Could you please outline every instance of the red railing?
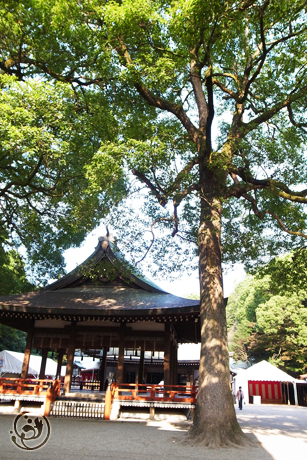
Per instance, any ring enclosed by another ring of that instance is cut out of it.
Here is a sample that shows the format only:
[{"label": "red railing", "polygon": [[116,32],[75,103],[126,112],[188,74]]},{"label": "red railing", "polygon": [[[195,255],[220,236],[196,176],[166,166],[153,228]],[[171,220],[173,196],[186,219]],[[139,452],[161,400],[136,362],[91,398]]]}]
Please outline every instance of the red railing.
[{"label": "red railing", "polygon": [[37,396],[41,395],[46,392],[51,385],[53,386],[56,382],[57,391],[59,391],[60,381],[56,381],[43,379],[24,379],[8,378],[2,377],[0,380],[0,394],[13,394],[20,395]]},{"label": "red railing", "polygon": [[112,396],[112,400],[151,401],[185,402],[192,404],[196,402],[198,387],[194,385],[189,386],[179,385],[159,385],[137,384],[121,384],[113,383],[111,387]]},{"label": "red railing", "polygon": [[44,410],[44,415],[49,415],[51,405],[55,400],[60,393],[61,384],[61,380],[37,379],[23,379],[7,378],[3,377],[5,378],[0,378],[0,394],[24,396],[40,396],[46,399],[45,400],[43,408]]}]

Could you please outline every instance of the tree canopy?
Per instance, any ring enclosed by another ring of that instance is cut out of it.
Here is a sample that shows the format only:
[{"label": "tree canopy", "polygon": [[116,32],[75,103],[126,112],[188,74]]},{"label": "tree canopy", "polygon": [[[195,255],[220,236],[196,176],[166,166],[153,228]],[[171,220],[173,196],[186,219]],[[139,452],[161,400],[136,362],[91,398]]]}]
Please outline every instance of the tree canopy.
[{"label": "tree canopy", "polygon": [[[306,95],[307,83],[306,60],[307,35],[305,0],[215,0],[208,2],[197,0],[133,0],[105,1],[26,0],[2,4],[0,27],[0,70],[24,82],[32,77],[69,85],[82,112],[72,111],[91,120],[90,126],[101,130],[104,115],[108,114],[107,127],[94,143],[85,142],[84,154],[90,150],[91,158],[80,157],[79,165],[85,166],[88,192],[97,197],[97,209],[101,210],[100,200],[107,197],[112,208],[118,200],[140,192],[145,198],[143,207],[153,224],[172,225],[168,238],[179,243],[183,237],[193,252],[196,241],[199,259],[202,344],[200,366],[200,387],[194,421],[190,436],[207,445],[241,444],[246,441],[236,421],[229,385],[226,318],[222,284],[221,262],[242,260],[251,267],[256,259],[267,261],[269,255],[300,246],[306,237],[306,121]],[[76,201],[83,184],[81,180],[69,196]],[[72,240],[73,227],[64,230]],[[126,182],[126,187],[114,187],[109,185]],[[124,201],[120,212],[125,211],[129,203]],[[212,394],[216,396],[214,405],[210,403]],[[84,144],[78,142],[73,153]],[[71,132],[67,138],[75,139]]]},{"label": "tree canopy", "polygon": [[[105,120],[96,125],[95,120],[97,114],[93,113],[91,117],[80,107],[72,89],[61,83],[51,84],[30,79],[25,82],[18,82],[14,77],[2,75],[0,79],[1,88],[0,97],[1,120],[0,125],[1,144],[0,151],[0,219],[1,225],[0,236],[3,247],[23,245],[27,251],[28,259],[36,269],[35,277],[56,276],[63,270],[63,260],[62,253],[65,248],[80,244],[86,234],[98,223],[100,218],[108,211],[107,200],[98,199],[94,191],[87,191],[89,182],[86,176],[85,166],[90,162],[100,145]],[[99,118],[103,115],[99,111]],[[111,190],[111,186],[105,188]]]},{"label": "tree canopy", "polygon": [[[300,204],[305,202],[305,192],[289,189],[307,181],[301,164],[305,161],[303,143],[306,138],[304,114],[306,98],[305,46],[306,31],[303,1],[223,2],[174,1],[110,2],[66,2],[62,0],[36,1],[30,0],[6,5],[2,12],[2,56],[0,64],[2,71],[22,79],[37,75],[71,84],[80,100],[87,100],[95,85],[95,97],[105,96],[99,105],[102,112],[108,103],[115,113],[108,126],[114,126],[114,118],[121,126],[121,136],[106,136],[100,151],[95,145],[96,160],[91,165],[91,180],[102,190],[101,179],[107,174],[111,181],[126,166],[151,192],[164,207],[170,201],[175,207],[199,193],[197,158],[201,129],[211,146],[210,165],[228,172],[229,181],[219,195],[230,203],[224,206],[224,258],[253,260],[271,250],[275,251],[293,242],[293,238],[283,239],[280,232],[272,237],[264,232],[269,226],[282,227],[299,236],[305,228],[305,217]],[[212,128],[213,118],[224,113],[218,131]],[[202,112],[203,128],[197,117]],[[257,243],[262,236],[261,252]],[[194,213],[190,218],[193,224],[196,219]]]},{"label": "tree canopy", "polygon": [[[79,143],[70,146],[72,155],[86,144],[95,159],[80,158],[79,165],[87,164],[92,194],[104,190],[107,185],[125,176],[138,178],[129,187],[129,193],[138,191],[141,185],[149,188],[151,200],[142,210],[149,213],[151,222],[158,218],[163,226],[169,225],[160,217],[171,219],[174,224],[173,235],[188,237],[192,243],[185,246],[194,255],[200,209],[199,150],[209,148],[210,170],[217,169],[228,179],[218,192],[223,201],[223,260],[233,262],[241,260],[249,267],[257,260],[292,248],[307,227],[302,203],[306,201],[304,189],[300,185],[306,183],[304,144],[306,138],[304,112],[306,105],[305,49],[306,37],[304,1],[222,2],[173,1],[111,2],[66,2],[62,0],[36,1],[31,0],[2,5],[0,69],[6,74],[15,75],[20,81],[39,76],[47,81],[55,80],[70,85],[70,103],[64,113],[60,101],[54,107],[54,112],[63,112],[58,122],[68,139],[66,116],[74,104],[80,109],[77,116]],[[67,245],[80,243],[84,233],[77,239],[76,225],[72,223],[58,239],[74,234]],[[90,142],[88,117],[99,133],[94,142]],[[77,217],[66,213],[57,227],[67,227],[71,216],[73,223]],[[84,206],[88,213],[87,222],[91,220],[88,209],[93,213],[102,207],[97,201],[91,206]],[[158,257],[170,247],[174,250],[175,242],[168,239]],[[71,200],[86,184],[78,181],[81,187],[70,192]],[[42,258],[42,252],[34,261]],[[51,242],[45,241],[47,249]]]}]

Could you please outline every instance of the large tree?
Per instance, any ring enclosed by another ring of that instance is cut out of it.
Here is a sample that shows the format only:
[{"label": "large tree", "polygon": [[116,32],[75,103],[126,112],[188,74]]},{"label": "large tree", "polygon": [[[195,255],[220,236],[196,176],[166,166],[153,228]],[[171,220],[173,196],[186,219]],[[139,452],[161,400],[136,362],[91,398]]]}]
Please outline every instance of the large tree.
[{"label": "large tree", "polygon": [[[303,208],[307,201],[304,142],[306,138],[306,21],[305,0],[190,0],[140,0],[104,1],[26,0],[5,5],[2,22],[0,70],[23,80],[34,74],[69,83],[81,100],[88,101],[88,90],[98,97],[103,94],[120,128],[116,142],[112,139],[102,144],[87,172],[95,191],[125,175],[131,174],[149,194],[148,205],[149,213],[161,222],[171,219],[174,227],[171,235],[178,236],[183,225],[197,239],[199,260],[201,313],[201,335],[200,384],[194,421],[189,436],[207,445],[243,444],[245,438],[236,420],[229,384],[226,320],[222,281],[222,243],[224,260],[244,260],[248,263],[295,244],[299,246],[305,236],[306,216]],[[220,115],[220,124],[214,123]]]}]

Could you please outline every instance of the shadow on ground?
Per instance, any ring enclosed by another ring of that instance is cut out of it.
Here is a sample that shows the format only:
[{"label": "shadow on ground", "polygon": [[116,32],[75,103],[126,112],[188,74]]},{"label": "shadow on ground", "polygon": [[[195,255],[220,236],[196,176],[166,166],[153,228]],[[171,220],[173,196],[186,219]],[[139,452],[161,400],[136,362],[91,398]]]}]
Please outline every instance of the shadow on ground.
[{"label": "shadow on ground", "polygon": [[[203,459],[208,460],[247,460],[275,460],[259,442],[258,447],[242,448],[232,448],[212,450],[199,446],[183,446],[181,442],[188,428],[189,423],[146,422],[112,422],[70,419],[50,418],[51,433],[48,442],[40,449],[29,452],[16,447],[11,440],[11,433],[15,417],[11,415],[0,415],[1,442],[0,455],[0,460],[42,460],[73,460],[85,458],[98,459],[106,459],[161,460]],[[257,442],[257,438],[252,434],[247,435]]]}]

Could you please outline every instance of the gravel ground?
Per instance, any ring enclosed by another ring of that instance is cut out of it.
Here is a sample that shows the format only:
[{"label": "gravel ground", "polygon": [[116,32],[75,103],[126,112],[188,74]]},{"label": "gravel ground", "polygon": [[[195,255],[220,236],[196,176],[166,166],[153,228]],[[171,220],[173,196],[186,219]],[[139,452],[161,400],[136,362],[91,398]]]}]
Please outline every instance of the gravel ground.
[{"label": "gravel ground", "polygon": [[[256,443],[255,447],[243,448],[230,448],[211,450],[204,447],[182,445],[181,441],[190,426],[190,422],[144,421],[120,421],[113,422],[71,419],[50,418],[50,436],[45,445],[36,450],[29,451],[18,448],[11,440],[14,421],[17,415],[10,414],[0,415],[0,460],[26,459],[39,460],[106,459],[157,460],[161,459],[172,460],[194,459],[215,460],[288,460],[292,458],[307,458],[307,408],[303,407],[283,406],[254,406],[245,406],[242,412],[236,408],[239,422],[243,430]],[[22,421],[22,426],[30,422],[20,418],[18,423]]]}]

